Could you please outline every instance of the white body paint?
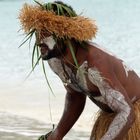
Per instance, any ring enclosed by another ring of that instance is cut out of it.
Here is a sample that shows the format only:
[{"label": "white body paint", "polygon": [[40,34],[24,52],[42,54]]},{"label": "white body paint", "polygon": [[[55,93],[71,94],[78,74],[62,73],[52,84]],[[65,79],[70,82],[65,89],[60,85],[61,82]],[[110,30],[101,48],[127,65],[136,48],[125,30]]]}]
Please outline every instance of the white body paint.
[{"label": "white body paint", "polygon": [[129,71],[134,71],[129,67],[128,67],[126,63],[123,61],[122,64],[124,68],[127,78],[128,76]]},{"label": "white body paint", "polygon": [[[118,57],[111,52],[107,50],[107,49],[102,47],[95,43],[91,43],[90,44],[95,46],[93,47],[95,47],[110,55],[118,59],[120,59]],[[122,64],[125,71],[127,78],[128,76],[128,72],[130,71],[134,71],[129,67],[128,66],[123,60],[122,63]]]},{"label": "white body paint", "polygon": [[[51,58],[53,59],[48,60],[48,63],[53,71],[58,75],[63,82],[64,85],[67,86],[69,85],[71,88],[79,92],[83,92],[81,90],[81,86],[84,90],[88,90],[86,81],[85,74],[81,72],[85,71],[85,70],[87,67],[87,63],[86,61],[82,64],[77,72],[76,77],[76,79],[74,79],[78,82],[76,83],[81,83],[78,85],[80,85],[79,87],[75,85],[75,84],[71,82],[71,78],[70,80],[69,78],[70,77],[75,77],[73,72],[68,66],[64,65],[65,67],[66,72],[69,74],[69,77],[68,77],[67,76],[65,73],[60,60],[56,58]],[[82,74],[83,76],[80,75]]]},{"label": "white body paint", "polygon": [[135,96],[130,100],[133,102],[135,102],[137,99],[137,97]]},{"label": "white body paint", "polygon": [[99,88],[100,92],[104,98],[109,107],[114,111],[119,112],[114,119],[105,135],[100,139],[103,140],[112,140],[116,137],[126,124],[127,122],[128,117],[130,114],[131,109],[127,102],[125,100],[124,96],[118,91],[111,88],[108,83],[105,82],[104,78],[103,78],[98,70],[99,69],[93,68],[89,68],[88,70],[88,74],[90,81],[94,84]]},{"label": "white body paint", "polygon": [[104,96],[100,96],[98,97],[94,97],[95,100],[105,104],[107,104],[104,98],[102,97]]},{"label": "white body paint", "polygon": [[88,91],[88,89],[86,77],[87,73],[88,65],[87,61],[84,61],[83,63],[79,68],[76,75],[77,80],[79,84],[84,90],[84,91]]},{"label": "white body paint", "polygon": [[[125,100],[124,96],[118,91],[111,88],[108,83],[106,83],[104,78],[101,75],[99,71],[95,68],[88,68],[88,65],[86,61],[80,66],[76,74],[77,75],[74,75],[72,70],[67,66],[65,64],[65,71],[63,68],[60,60],[55,58],[51,58],[53,59],[48,60],[48,62],[53,71],[60,77],[64,84],[65,86],[66,84],[68,85],[75,90],[79,92],[82,92],[81,87],[84,91],[88,91],[87,81],[86,80],[86,76],[88,75],[89,80],[96,86],[98,87],[102,96],[100,97],[94,97],[95,99],[96,100],[106,104],[114,111],[119,112],[114,119],[105,135],[100,139],[102,140],[112,140],[116,137],[126,124],[127,122],[128,117],[130,114],[131,109],[127,102]],[[43,43],[44,43],[48,46],[50,50],[54,49],[54,47],[56,43],[52,36],[43,39]],[[76,84],[72,83],[72,81],[70,81],[74,79],[68,79],[72,77],[76,77],[76,79],[75,79],[79,86],[77,88]],[[128,76],[128,72],[130,69],[123,64],[126,74],[126,76]],[[114,56],[113,54],[103,49],[102,50],[110,55]],[[102,49],[96,44],[94,44],[94,46],[101,50]],[[68,77],[65,73],[65,72],[66,71],[69,75]],[[80,89],[79,87],[80,85]]]},{"label": "white body paint", "polygon": [[54,39],[53,40],[53,36],[49,36],[49,37],[44,38],[41,43],[42,43],[42,42],[46,44],[50,50],[53,50],[56,43]]},{"label": "white body paint", "polygon": [[[66,79],[66,78],[62,65],[60,60],[56,58],[51,58],[53,59],[49,59],[48,62],[48,63],[53,71],[58,75],[65,85],[65,83],[69,84],[70,82],[71,84],[70,79]],[[71,69],[66,66],[66,70],[68,73],[72,73]]]}]

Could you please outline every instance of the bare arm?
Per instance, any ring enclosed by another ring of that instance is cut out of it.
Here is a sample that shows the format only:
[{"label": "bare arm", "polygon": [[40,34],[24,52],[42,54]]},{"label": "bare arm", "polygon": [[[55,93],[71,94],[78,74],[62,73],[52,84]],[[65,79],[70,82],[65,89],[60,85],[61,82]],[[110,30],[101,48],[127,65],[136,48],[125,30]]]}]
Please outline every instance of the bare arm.
[{"label": "bare arm", "polygon": [[100,91],[105,100],[106,104],[115,112],[116,112],[116,115],[114,119],[110,125],[108,130],[105,134],[101,139],[102,140],[122,140],[129,129],[131,127],[134,120],[134,111],[130,100],[125,90],[115,75],[115,74],[111,66],[112,65],[108,65],[108,61],[106,64],[103,59],[101,66],[100,63],[96,63],[94,66],[94,67],[89,68],[88,73],[90,81],[99,88]]},{"label": "bare arm", "polygon": [[62,140],[63,138],[71,128],[77,120],[82,112],[84,108],[86,99],[86,96],[81,93],[74,92],[70,92],[68,91],[67,95],[66,93],[65,104],[64,111],[60,121],[58,124],[57,128],[54,131],[50,136],[48,139],[49,140]]}]

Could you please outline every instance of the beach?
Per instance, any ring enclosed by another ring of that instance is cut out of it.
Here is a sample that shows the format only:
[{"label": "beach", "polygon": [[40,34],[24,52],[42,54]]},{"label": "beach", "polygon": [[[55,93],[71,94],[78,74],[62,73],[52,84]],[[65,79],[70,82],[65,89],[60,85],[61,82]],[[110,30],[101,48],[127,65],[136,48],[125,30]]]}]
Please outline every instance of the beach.
[{"label": "beach", "polygon": [[[18,18],[19,13],[22,6],[25,2],[34,3],[32,0],[0,0],[0,18],[1,16],[0,25],[0,98],[0,140],[35,140],[41,135],[46,133],[52,130],[52,124],[58,125],[57,124],[63,112],[64,100],[66,92],[62,83],[58,77],[51,70],[45,61],[45,65],[48,78],[50,80],[50,84],[54,90],[55,95],[52,94],[47,85],[44,76],[41,65],[38,65],[32,74],[27,79],[27,75],[31,72],[31,60],[32,48],[29,49],[29,43],[26,44],[20,48],[17,47],[21,44],[24,37]],[[104,1],[100,0],[92,0],[88,3],[84,0],[77,1],[73,0],[63,0],[75,9],[77,13],[95,20],[98,26],[98,32],[96,38],[91,40],[104,47],[122,59],[140,75],[140,66],[139,62],[140,58],[140,45],[139,41],[140,37],[140,1],[138,0],[133,1],[131,0],[116,1],[108,0]],[[89,139],[90,133],[98,109],[88,98],[86,104],[84,111],[79,119],[70,132],[66,136],[63,140],[85,140]]]}]

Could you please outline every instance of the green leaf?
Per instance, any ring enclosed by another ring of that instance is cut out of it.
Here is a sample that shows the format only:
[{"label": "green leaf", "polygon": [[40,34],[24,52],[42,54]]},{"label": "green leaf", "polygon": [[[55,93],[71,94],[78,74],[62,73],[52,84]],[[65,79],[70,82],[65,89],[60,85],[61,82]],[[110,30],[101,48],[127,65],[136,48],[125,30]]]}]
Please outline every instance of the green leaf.
[{"label": "green leaf", "polygon": [[34,67],[34,63],[35,51],[37,46],[36,45],[36,41],[33,47],[32,56],[32,69]]},{"label": "green leaf", "polygon": [[40,3],[38,1],[34,0],[35,4],[36,3],[43,8],[45,7]]},{"label": "green leaf", "polygon": [[37,65],[41,58],[41,56],[40,56],[33,67],[32,68],[32,69],[29,73],[25,79],[25,81],[28,77],[29,79],[29,77],[32,73]]},{"label": "green leaf", "polygon": [[29,36],[26,40],[22,42],[18,48],[19,48],[25,44],[30,38],[32,36]]},{"label": "green leaf", "polygon": [[24,40],[20,45],[18,48],[19,48],[25,44],[30,38],[32,38],[33,33],[34,35],[35,30],[31,30],[25,37],[23,40]]},{"label": "green leaf", "polygon": [[67,7],[62,5],[62,6],[66,11],[69,15],[71,17],[73,17],[77,15],[75,13],[70,10],[72,9],[67,8]]},{"label": "green leaf", "polygon": [[32,33],[29,39],[29,49],[31,45],[31,41],[34,33]]},{"label": "green leaf", "polygon": [[60,12],[60,5],[58,4],[56,4],[57,8],[57,14],[60,15],[61,15]]},{"label": "green leaf", "polygon": [[52,9],[52,5],[53,4],[49,3],[47,5],[47,10],[51,10]]},{"label": "green leaf", "polygon": [[38,58],[40,54],[39,51],[39,46],[37,44],[36,48],[37,58]]},{"label": "green leaf", "polygon": [[59,8],[61,13],[60,15],[64,15],[64,12],[62,6],[60,4]]},{"label": "green leaf", "polygon": [[70,50],[75,64],[77,69],[79,69],[79,67],[77,59],[75,55],[74,50],[70,41],[70,40],[67,41],[68,45],[68,46]]},{"label": "green leaf", "polygon": [[49,88],[53,95],[55,95],[50,84],[46,74],[46,72],[43,60],[42,61],[42,66],[45,77],[47,84],[49,87]]}]

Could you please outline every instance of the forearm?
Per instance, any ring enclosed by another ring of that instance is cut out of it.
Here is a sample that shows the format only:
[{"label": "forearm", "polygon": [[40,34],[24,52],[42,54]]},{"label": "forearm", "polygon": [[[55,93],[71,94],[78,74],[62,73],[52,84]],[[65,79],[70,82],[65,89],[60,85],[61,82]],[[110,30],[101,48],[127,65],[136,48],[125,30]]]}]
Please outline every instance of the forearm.
[{"label": "forearm", "polygon": [[[107,132],[105,134],[102,138],[101,140],[122,140],[127,132],[128,132],[129,129],[132,125],[135,119],[134,111],[132,107],[127,104],[126,103],[124,110],[122,110],[118,111],[118,112],[114,119],[110,125]],[[122,105],[124,106],[123,103]]]},{"label": "forearm", "polygon": [[134,114],[133,110],[130,110],[130,112],[128,116],[127,117],[127,113],[124,111],[121,112],[116,115],[116,116],[110,125],[108,130],[105,134],[101,139],[102,140],[123,140],[123,139],[126,133],[127,135],[128,131],[132,125],[134,121]]},{"label": "forearm", "polygon": [[57,139],[55,138],[50,140],[61,140],[64,137],[74,124],[76,122],[83,110],[85,105],[85,101],[86,99],[85,95],[80,95],[83,93],[79,94],[81,93],[72,94],[74,93],[70,94],[72,93],[67,93],[65,101],[65,105],[63,114],[59,123],[58,124],[58,125],[54,131],[52,135],[54,136],[51,137],[56,137],[55,134],[56,136],[57,134]]}]

